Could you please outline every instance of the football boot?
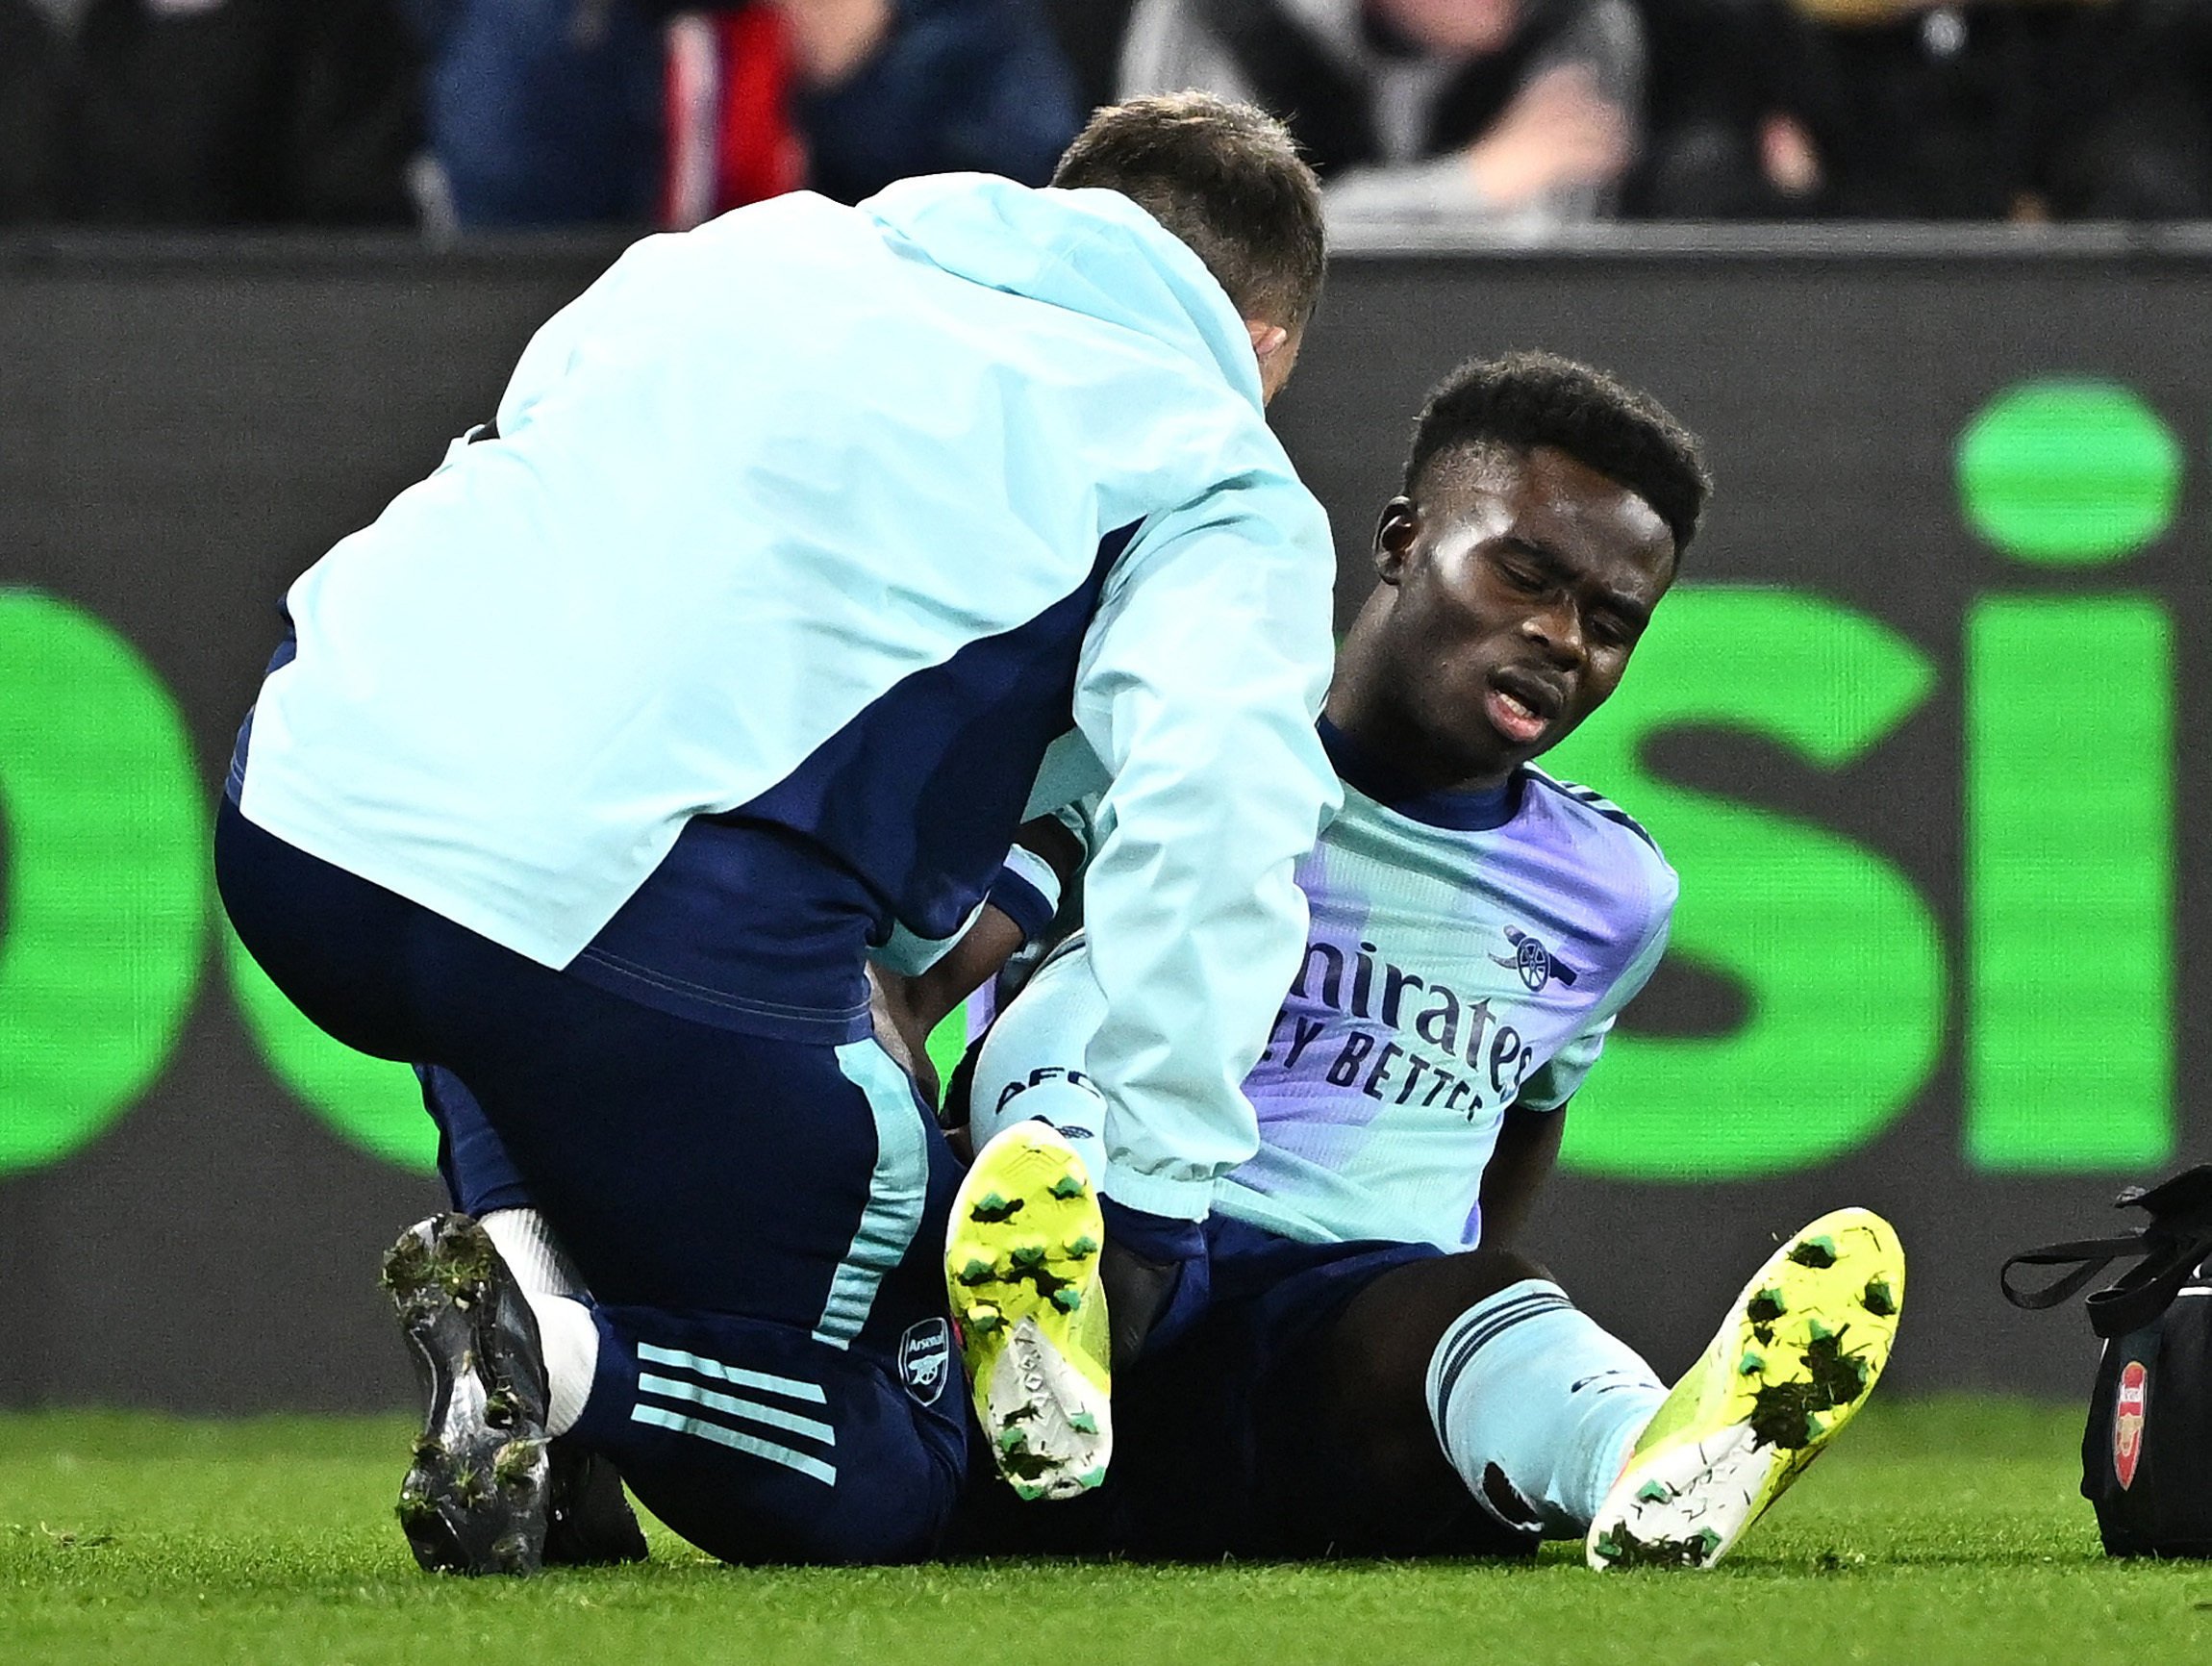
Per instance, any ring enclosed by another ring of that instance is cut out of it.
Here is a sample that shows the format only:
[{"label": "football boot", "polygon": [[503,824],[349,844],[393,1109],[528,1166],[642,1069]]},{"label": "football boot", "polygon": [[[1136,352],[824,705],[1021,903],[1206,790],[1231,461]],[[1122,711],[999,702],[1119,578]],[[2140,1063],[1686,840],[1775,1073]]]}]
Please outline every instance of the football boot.
[{"label": "football boot", "polygon": [[393,1300],[425,1402],[424,1421],[395,1510],[418,1564],[428,1572],[532,1575],[542,1565],[548,1520],[547,1382],[538,1325],[522,1290],[480,1224],[466,1215],[437,1214],[406,1230],[383,1260],[382,1280]]},{"label": "football boot", "polygon": [[1076,1149],[1048,1123],[1031,1119],[1006,1127],[983,1147],[956,1195],[947,1235],[946,1276],[951,1312],[979,1423],[1002,1477],[1024,1499],[1068,1499],[1100,1484],[1111,1455],[1110,1331],[1098,1272],[1104,1223],[1092,1177]]},{"label": "football boot", "polygon": [[1812,1462],[1866,1401],[1889,1358],[1901,1308],[1905,1265],[1898,1237],[1886,1221],[1865,1209],[1848,1208],[1821,1217],[1781,1246],[1750,1280],[1702,1356],[1672,1390],[1643,1432],[1588,1530],[1585,1552],[1591,1567],[1673,1566],[1702,1568],[1716,1564]]}]

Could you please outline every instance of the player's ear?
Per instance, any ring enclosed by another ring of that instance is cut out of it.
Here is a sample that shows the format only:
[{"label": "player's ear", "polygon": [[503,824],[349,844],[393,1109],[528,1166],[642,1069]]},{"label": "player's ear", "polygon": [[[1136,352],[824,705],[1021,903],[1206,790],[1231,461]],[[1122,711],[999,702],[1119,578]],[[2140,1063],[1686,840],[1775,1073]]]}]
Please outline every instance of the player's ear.
[{"label": "player's ear", "polygon": [[1390,500],[1382,510],[1374,535],[1372,556],[1380,580],[1386,584],[1395,585],[1403,573],[1420,528],[1419,511],[1409,496],[1399,495]]}]

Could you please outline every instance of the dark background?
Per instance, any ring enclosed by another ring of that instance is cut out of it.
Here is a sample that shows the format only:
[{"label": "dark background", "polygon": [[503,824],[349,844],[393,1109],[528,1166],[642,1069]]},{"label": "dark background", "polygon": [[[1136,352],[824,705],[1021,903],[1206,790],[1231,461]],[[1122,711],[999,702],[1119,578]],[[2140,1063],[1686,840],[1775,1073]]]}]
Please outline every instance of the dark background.
[{"label": "dark background", "polygon": [[[1691,238],[1595,233],[1571,249],[1343,255],[1279,426],[1338,525],[1344,618],[1367,591],[1366,543],[1425,389],[1462,356],[1538,344],[1596,362],[1656,392],[1707,440],[1722,492],[1688,577],[1796,584],[1880,615],[1942,668],[1937,694],[1867,759],[1831,775],[1746,739],[1663,742],[1656,762],[1679,781],[1818,820],[1888,856],[1915,878],[1943,927],[1954,974],[1947,1060],[1919,1100],[1873,1146],[1836,1165],[1783,1180],[1695,1186],[1559,1180],[1537,1239],[1571,1290],[1669,1372],[1684,1366],[1773,1235],[1847,1200],[1890,1212],[1913,1257],[1906,1323],[1891,1378],[1898,1388],[2083,1389],[2094,1354],[2078,1314],[2017,1315],[1997,1300],[1996,1264],[2014,1248],[2099,1228],[2121,1175],[1996,1180],[1963,1165],[1958,1122],[1960,609],[1976,592],[2159,591],[2177,620],[2181,1159],[2212,1157],[2212,1117],[2195,1084],[2212,1056],[2205,1016],[2212,905],[2196,828],[2206,823],[2206,589],[2204,321],[2212,306],[2212,245],[2102,234],[1850,233]],[[289,579],[438,461],[447,439],[488,414],[529,331],[604,267],[614,246],[528,244],[431,253],[403,242],[91,242],[0,243],[0,583],[43,589],[85,605],[131,639],[183,703],[211,792],[277,629],[274,606]],[[439,1191],[339,1142],[269,1075],[235,1015],[212,947],[197,1006],[159,1084],[91,1146],[52,1168],[0,1180],[0,1403],[99,1402],[211,1411],[389,1407],[410,1393],[373,1276],[379,1251]],[[1951,454],[1959,429],[1992,395],[2025,378],[2068,371],[2124,381],[2182,438],[2189,472],[2173,533],[2138,558],[2077,577],[2023,567],[1979,543],[1958,515]],[[1672,1021],[1725,995],[1662,975],[1649,1005]]]}]

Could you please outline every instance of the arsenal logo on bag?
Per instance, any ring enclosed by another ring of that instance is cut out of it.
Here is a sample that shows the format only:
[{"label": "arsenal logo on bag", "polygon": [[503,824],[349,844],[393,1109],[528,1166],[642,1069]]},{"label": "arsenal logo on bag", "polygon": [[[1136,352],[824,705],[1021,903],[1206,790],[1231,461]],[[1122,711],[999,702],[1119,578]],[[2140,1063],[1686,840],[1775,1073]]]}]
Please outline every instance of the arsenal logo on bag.
[{"label": "arsenal logo on bag", "polygon": [[2118,1384],[2113,1426],[2112,1451],[2114,1471],[2123,1490],[2131,1487],[2141,1453],[2148,1401],[2149,1373],[2141,1360],[2130,1360],[2124,1369]]},{"label": "arsenal logo on bag", "polygon": [[[2009,1258],[1999,1275],[2002,1292],[2017,1307],[2051,1308],[2083,1291],[2117,1260],[2134,1264],[2085,1300],[2090,1328],[2101,1342],[2081,1445],[2081,1493],[2094,1507],[2102,1545],[2110,1555],[2212,1558],[2212,1163],[2183,1171],[2149,1190],[2130,1187],[2116,1201],[2147,1218],[2137,1230],[2044,1246]],[[2017,1275],[2023,1268],[2064,1269],[2041,1287],[2029,1287]]]}]

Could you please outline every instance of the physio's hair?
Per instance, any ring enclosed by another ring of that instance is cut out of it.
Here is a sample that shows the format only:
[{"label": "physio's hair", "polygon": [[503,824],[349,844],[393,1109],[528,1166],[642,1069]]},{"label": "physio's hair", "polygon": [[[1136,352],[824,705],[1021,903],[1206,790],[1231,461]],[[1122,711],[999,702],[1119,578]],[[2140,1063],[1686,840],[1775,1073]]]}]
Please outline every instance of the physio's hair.
[{"label": "physio's hair", "polygon": [[1326,257],[1319,181],[1283,124],[1257,108],[1194,90],[1135,99],[1098,110],[1062,156],[1050,183],[1059,189],[1104,188],[1125,194],[1197,254],[1244,317],[1296,330],[1303,325],[1320,297]]},{"label": "physio's hair", "polygon": [[1530,351],[1464,364],[1432,391],[1418,418],[1401,490],[1418,500],[1426,469],[1441,455],[1496,444],[1521,453],[1540,445],[1553,446],[1637,493],[1664,519],[1672,533],[1677,562],[1691,542],[1712,490],[1698,441],[1656,400],[1590,366],[1549,353]]}]

